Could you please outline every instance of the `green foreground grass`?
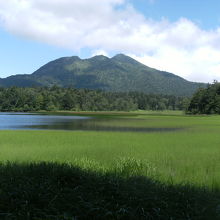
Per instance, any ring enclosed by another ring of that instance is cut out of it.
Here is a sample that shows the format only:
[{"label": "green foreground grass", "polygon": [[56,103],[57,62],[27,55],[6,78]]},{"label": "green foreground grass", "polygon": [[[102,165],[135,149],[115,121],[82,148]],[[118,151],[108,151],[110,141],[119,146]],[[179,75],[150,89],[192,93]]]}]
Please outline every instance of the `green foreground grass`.
[{"label": "green foreground grass", "polygon": [[220,189],[220,116],[187,116],[179,114],[165,115],[138,113],[132,115],[114,118],[114,117],[104,122],[100,121],[102,126],[113,126],[155,128],[180,128],[172,132],[111,132],[75,131],[0,131],[0,160],[2,164],[0,168],[1,177],[0,184],[0,215],[7,219],[152,219],[219,219]]},{"label": "green foreground grass", "polygon": [[35,164],[6,164],[0,166],[0,173],[1,177],[0,182],[1,191],[0,202],[0,219],[25,219],[46,220],[101,219],[161,219],[165,220],[182,219],[219,219],[219,207],[217,203],[218,199],[219,193],[215,192],[210,192],[201,188],[194,188],[190,186],[172,185],[167,185],[143,176],[125,177],[119,173],[109,173],[103,174],[82,169],[78,167],[65,164],[49,163],[41,163]]}]

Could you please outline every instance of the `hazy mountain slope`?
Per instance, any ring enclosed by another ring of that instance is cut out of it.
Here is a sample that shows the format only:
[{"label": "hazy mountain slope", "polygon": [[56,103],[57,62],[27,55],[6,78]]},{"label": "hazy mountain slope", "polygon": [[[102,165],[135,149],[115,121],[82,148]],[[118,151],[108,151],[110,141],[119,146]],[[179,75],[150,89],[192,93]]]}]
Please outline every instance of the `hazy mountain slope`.
[{"label": "hazy mountain slope", "polygon": [[0,80],[0,85],[5,87],[12,86],[49,86],[56,85],[64,87],[86,88],[91,89],[100,89],[112,91],[138,91],[148,93],[157,93],[179,95],[191,95],[197,88],[206,86],[203,84],[190,82],[180,77],[170,73],[161,71],[148,67],[129,57],[122,54],[120,54],[110,58],[103,56],[96,56],[89,59],[81,59],[78,57],[65,57],[50,62],[40,68],[31,75],[16,75]]}]

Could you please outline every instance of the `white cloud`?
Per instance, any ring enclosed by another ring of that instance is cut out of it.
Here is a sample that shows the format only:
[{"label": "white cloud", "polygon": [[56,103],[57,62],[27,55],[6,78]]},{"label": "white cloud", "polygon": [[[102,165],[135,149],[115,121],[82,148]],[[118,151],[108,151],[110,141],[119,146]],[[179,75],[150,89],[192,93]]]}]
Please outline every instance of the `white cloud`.
[{"label": "white cloud", "polygon": [[202,29],[196,24],[185,18],[181,18],[175,22],[170,22],[164,19],[157,21],[145,18],[142,14],[138,12],[125,0],[38,0],[0,0],[0,24],[13,34],[65,48],[69,48],[76,52],[83,48],[90,48],[93,54],[101,54],[105,55],[116,52],[122,52],[130,55],[149,66],[163,70],[172,72],[187,79],[197,81],[207,81],[211,82],[215,79],[220,80],[220,28],[208,31]]},{"label": "white cloud", "polygon": [[92,52],[92,56],[102,55],[108,57],[109,57],[109,55],[105,50],[99,49],[100,50],[96,50]]}]

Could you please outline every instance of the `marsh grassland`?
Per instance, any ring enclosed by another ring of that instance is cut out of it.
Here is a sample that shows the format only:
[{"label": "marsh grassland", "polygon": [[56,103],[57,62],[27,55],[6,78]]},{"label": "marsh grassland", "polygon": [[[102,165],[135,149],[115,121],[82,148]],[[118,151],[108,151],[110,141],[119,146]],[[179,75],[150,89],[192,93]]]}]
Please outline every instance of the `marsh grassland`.
[{"label": "marsh grassland", "polygon": [[[0,171],[0,218],[5,219],[167,219],[220,219],[220,116],[187,116],[180,112],[167,112],[163,113],[147,112],[135,112],[131,114],[119,114],[77,113],[81,115],[88,114],[107,118],[99,122],[101,127],[113,127],[130,128],[119,131],[56,131],[52,130],[0,131],[0,158],[1,162]],[[135,129],[131,132],[131,127]]]}]

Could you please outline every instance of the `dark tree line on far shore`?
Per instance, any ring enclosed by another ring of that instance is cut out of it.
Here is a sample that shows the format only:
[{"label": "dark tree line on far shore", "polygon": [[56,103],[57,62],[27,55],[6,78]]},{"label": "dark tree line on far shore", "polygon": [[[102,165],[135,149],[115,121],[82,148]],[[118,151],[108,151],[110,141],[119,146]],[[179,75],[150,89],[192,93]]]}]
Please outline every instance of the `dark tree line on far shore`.
[{"label": "dark tree line on far shore", "polygon": [[208,87],[206,88],[202,88],[198,90],[197,91],[193,96],[191,99],[189,104],[186,110],[187,113],[194,114],[220,114],[220,83],[216,81],[214,81],[213,84],[208,85]]},{"label": "dark tree line on far shore", "polygon": [[118,92],[106,92],[98,90],[79,89],[69,88],[62,88],[55,86],[48,88],[41,87],[31,88],[22,88],[16,87],[4,88],[0,88],[0,111],[38,111],[42,110],[51,111],[61,110],[84,111],[129,111],[141,109],[144,110],[184,110],[190,98],[172,96],[170,95],[163,95],[147,94],[136,92],[130,92],[126,93]]}]

